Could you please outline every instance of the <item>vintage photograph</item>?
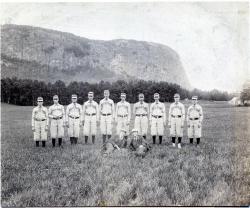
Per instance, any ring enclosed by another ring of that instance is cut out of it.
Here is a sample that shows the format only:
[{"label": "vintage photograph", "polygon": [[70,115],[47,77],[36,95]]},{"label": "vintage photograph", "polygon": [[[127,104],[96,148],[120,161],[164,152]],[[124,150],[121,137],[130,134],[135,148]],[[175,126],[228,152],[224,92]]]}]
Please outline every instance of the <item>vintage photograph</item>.
[{"label": "vintage photograph", "polygon": [[249,2],[200,1],[194,2],[153,1],[137,2],[83,2],[21,2],[1,3],[1,207],[34,207],[133,206],[250,206],[250,90],[249,45],[250,30],[249,25]]}]

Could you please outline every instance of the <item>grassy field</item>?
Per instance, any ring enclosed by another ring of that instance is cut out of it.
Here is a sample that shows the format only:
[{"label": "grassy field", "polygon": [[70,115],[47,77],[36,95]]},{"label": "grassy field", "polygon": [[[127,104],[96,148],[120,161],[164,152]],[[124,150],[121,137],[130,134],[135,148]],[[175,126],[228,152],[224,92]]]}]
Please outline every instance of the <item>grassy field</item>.
[{"label": "grassy field", "polygon": [[[117,205],[125,205],[129,206],[136,205],[185,205],[189,206],[210,205],[250,205],[250,108],[242,107],[230,107],[226,103],[213,102],[203,103],[204,113],[203,137],[199,148],[189,145],[186,136],[186,130],[182,149],[171,148],[168,130],[162,146],[157,145],[153,146],[152,151],[144,159],[136,158],[132,154],[116,153],[104,159],[100,154],[101,140],[100,136],[96,145],[85,145],[82,137],[78,146],[70,146],[68,137],[64,140],[64,149],[51,147],[51,140],[46,148],[35,148],[32,138],[31,123],[31,113],[32,107],[25,107],[2,104],[1,113],[1,144],[2,206],[81,206],[94,205],[98,206]],[[169,104],[166,104],[168,110]]]}]

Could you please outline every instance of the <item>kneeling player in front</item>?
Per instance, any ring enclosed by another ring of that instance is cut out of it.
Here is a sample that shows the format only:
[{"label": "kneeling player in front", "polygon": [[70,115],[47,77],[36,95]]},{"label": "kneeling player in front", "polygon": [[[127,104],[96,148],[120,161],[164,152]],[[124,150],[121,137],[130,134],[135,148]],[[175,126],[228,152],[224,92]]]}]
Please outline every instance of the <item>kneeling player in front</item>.
[{"label": "kneeling player in front", "polygon": [[202,107],[197,103],[198,98],[197,96],[193,96],[192,99],[193,104],[188,108],[187,117],[188,135],[190,142],[192,145],[194,139],[196,138],[197,145],[199,145],[201,136],[201,129],[203,118],[203,114]]},{"label": "kneeling player in front", "polygon": [[45,147],[46,145],[47,138],[48,124],[48,113],[47,108],[43,106],[43,99],[42,97],[38,97],[37,100],[38,106],[33,109],[32,114],[32,130],[34,133],[34,140],[36,143],[36,145],[38,148],[40,140],[42,142],[42,146]]}]

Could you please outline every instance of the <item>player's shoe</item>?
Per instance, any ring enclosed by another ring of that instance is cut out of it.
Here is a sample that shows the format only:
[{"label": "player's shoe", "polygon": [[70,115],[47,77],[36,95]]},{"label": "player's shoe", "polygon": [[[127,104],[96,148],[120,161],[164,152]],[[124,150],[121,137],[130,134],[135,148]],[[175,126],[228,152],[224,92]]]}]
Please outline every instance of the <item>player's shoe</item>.
[{"label": "player's shoe", "polygon": [[178,148],[181,149],[181,145],[182,144],[178,143]]},{"label": "player's shoe", "polygon": [[177,145],[174,143],[172,143],[172,146],[175,147]]}]

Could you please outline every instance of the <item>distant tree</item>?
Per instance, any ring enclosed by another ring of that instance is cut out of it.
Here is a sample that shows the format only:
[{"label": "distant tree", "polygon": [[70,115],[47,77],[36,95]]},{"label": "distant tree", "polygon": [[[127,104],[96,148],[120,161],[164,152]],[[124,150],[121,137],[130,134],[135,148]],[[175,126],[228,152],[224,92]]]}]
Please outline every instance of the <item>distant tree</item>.
[{"label": "distant tree", "polygon": [[250,99],[250,87],[248,88],[243,89],[242,93],[241,91],[241,96],[240,96],[243,103],[245,103],[245,101],[249,101]]}]

